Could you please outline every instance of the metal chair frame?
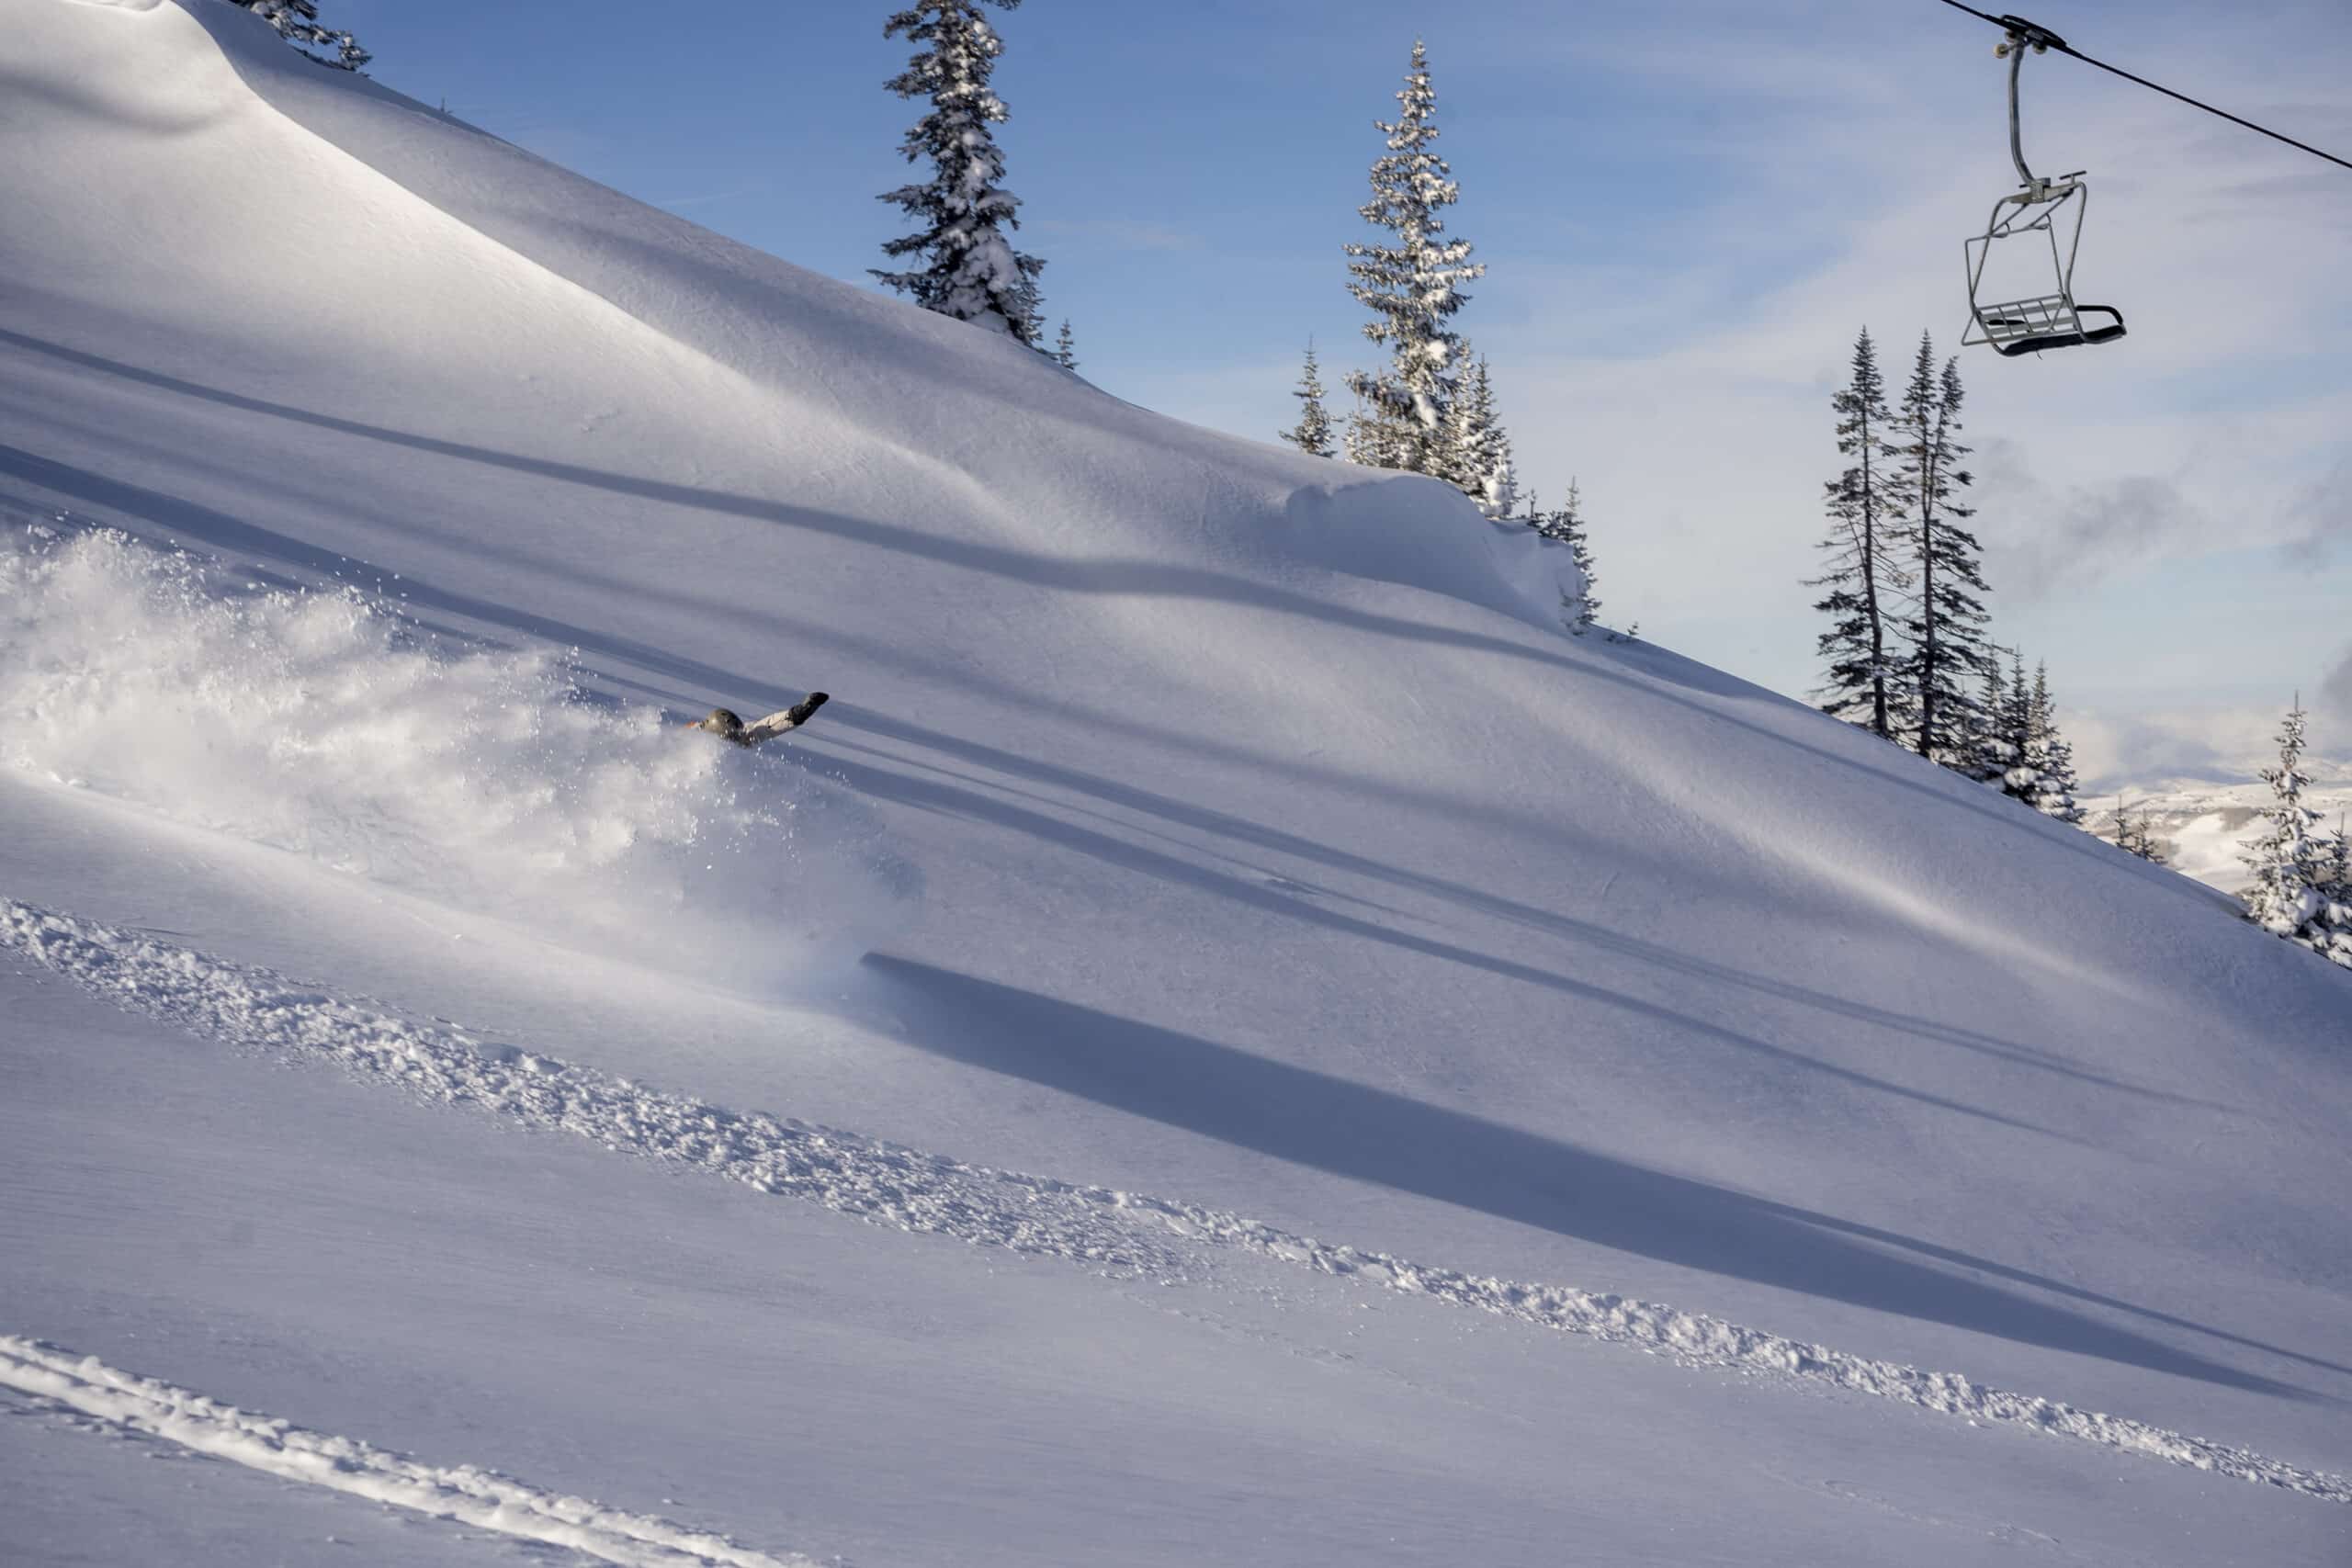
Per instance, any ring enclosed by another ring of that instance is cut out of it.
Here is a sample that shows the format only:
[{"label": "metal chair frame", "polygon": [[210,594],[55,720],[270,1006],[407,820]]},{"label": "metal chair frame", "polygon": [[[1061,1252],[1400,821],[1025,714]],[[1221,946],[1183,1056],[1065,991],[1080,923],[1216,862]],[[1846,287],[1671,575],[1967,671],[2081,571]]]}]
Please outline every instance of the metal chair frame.
[{"label": "metal chair frame", "polygon": [[[2086,177],[2081,170],[2052,180],[2034,175],[2023,157],[2018,93],[2022,62],[2029,46],[2038,53],[2062,39],[2018,18],[2019,24],[2022,30],[2011,32],[1998,51],[2009,57],[2008,104],[2011,154],[2021,179],[2021,190],[1996,200],[1984,232],[1963,242],[1972,316],[1962,334],[1962,345],[1989,345],[2007,356],[2111,341],[2125,334],[2122,314],[2113,307],[2076,303],[2072,280],[2089,196]],[[2054,293],[1988,305],[1979,299],[1984,273],[1995,243],[2039,231],[2050,245],[2056,287]],[[2109,318],[2103,325],[2086,324],[2086,312]],[[2057,231],[2070,213],[2067,238],[2062,248]]]}]

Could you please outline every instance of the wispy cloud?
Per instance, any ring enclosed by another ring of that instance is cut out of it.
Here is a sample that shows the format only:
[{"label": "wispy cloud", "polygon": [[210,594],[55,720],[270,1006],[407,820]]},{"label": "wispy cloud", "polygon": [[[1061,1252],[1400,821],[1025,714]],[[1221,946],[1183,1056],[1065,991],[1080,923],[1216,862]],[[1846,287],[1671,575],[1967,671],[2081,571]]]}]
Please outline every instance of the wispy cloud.
[{"label": "wispy cloud", "polygon": [[2042,479],[2024,445],[2004,436],[1986,441],[1979,454],[1982,479],[1975,501],[1994,523],[1985,531],[1988,567],[2005,592],[2038,598],[2063,592],[2079,592],[2152,558],[2226,536],[2212,516],[2169,479],[2147,474],[2092,478],[2060,486]]},{"label": "wispy cloud", "polygon": [[2352,644],[2346,644],[2343,653],[2324,676],[2314,700],[2314,705],[2330,723],[2342,728],[2343,743],[2336,749],[2352,756]]}]

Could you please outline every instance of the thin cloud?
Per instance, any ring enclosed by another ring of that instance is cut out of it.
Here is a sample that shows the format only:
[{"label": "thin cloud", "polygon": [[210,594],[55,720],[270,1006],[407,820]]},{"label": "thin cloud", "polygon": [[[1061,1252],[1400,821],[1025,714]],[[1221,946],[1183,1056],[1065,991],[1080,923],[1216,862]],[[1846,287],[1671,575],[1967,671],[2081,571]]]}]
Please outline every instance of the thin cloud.
[{"label": "thin cloud", "polygon": [[2336,750],[2352,755],[2352,644],[2347,644],[2343,653],[2325,674],[2315,695],[2315,707],[2335,730],[2339,738]]},{"label": "thin cloud", "polygon": [[2216,537],[2214,519],[2168,479],[2136,474],[2053,487],[2039,479],[2018,442],[1999,438],[1984,443],[1976,502],[1996,523],[1985,530],[1989,568],[2004,592],[2036,599],[2062,590],[2078,590],[2159,555],[2167,555]]}]

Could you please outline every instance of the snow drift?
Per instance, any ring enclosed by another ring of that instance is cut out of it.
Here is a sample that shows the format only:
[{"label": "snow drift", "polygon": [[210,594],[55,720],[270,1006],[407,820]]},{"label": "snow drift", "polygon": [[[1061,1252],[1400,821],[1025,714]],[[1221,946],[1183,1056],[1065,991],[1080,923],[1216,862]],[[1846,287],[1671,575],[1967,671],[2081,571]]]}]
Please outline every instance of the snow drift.
[{"label": "snow drift", "polygon": [[897,899],[872,815],[800,766],[688,734],[648,706],[588,699],[554,650],[495,652],[444,648],[380,601],[360,592],[231,587],[196,562],[102,529],[75,536],[22,537],[0,551],[0,762],[42,780],[96,792],[469,912],[490,915],[610,954],[740,985],[776,986],[814,964],[856,957],[891,929]]}]

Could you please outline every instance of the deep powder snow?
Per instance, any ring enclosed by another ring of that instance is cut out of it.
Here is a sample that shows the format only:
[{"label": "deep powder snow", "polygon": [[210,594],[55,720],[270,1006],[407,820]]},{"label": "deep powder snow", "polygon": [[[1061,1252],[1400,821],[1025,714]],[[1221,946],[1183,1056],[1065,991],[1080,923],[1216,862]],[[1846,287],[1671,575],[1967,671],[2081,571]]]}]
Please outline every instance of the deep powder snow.
[{"label": "deep powder snow", "polygon": [[543,653],[452,649],[363,593],[226,585],[191,557],[165,555],[107,529],[69,536],[47,528],[0,549],[0,762],[33,778],[115,796],[174,819],[282,850],[457,909],[524,924],[561,942],[746,988],[778,990],[815,968],[854,958],[894,925],[908,874],[890,861],[869,815],[848,795],[785,757],[744,753],[681,728],[650,707],[583,698],[561,660]]}]

